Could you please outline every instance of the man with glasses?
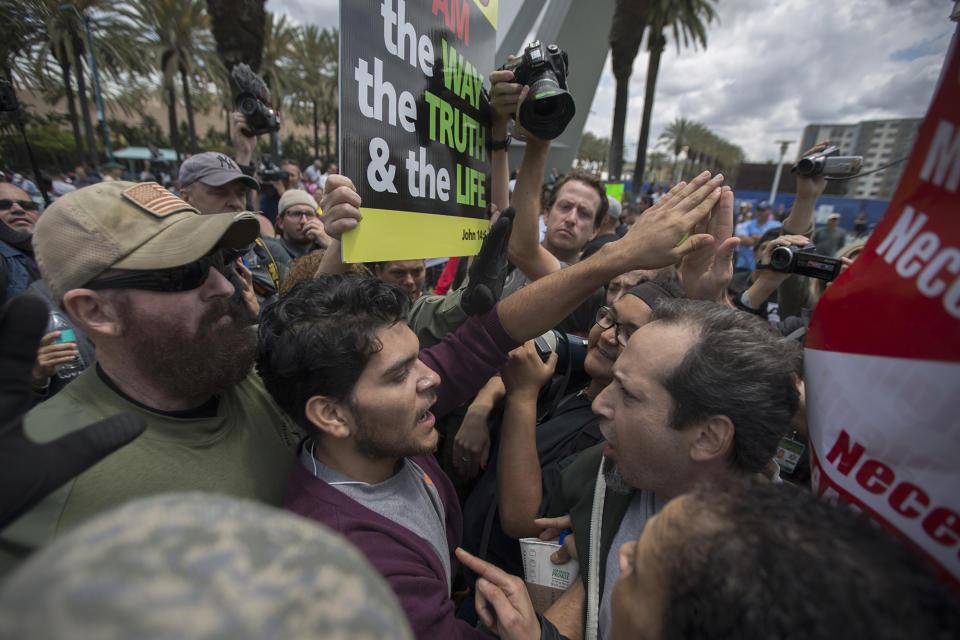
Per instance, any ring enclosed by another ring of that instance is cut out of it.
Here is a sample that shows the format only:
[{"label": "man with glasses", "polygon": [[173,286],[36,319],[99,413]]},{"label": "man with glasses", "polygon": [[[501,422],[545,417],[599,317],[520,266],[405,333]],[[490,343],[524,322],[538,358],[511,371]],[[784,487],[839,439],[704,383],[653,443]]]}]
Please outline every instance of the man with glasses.
[{"label": "man with glasses", "polygon": [[52,299],[95,344],[97,361],[59,393],[27,414],[23,428],[30,437],[42,443],[112,415],[131,413],[143,417],[148,427],[144,435],[79,475],[2,533],[4,549],[21,555],[97,513],[130,499],[159,492],[191,490],[213,491],[280,505],[295,443],[300,439],[295,428],[271,400],[258,377],[251,372],[257,338],[247,309],[234,298],[234,287],[227,279],[239,256],[259,233],[257,219],[249,212],[202,215],[157,183],[104,182],[67,194],[46,210],[34,233],[38,261]]},{"label": "man with glasses", "polygon": [[32,234],[39,215],[39,207],[23,189],[11,183],[4,182],[0,184],[0,219],[3,223],[0,227],[0,305],[27,288],[31,282],[39,278],[31,243]]},{"label": "man with glasses", "polygon": [[291,259],[296,259],[318,249],[325,249],[329,243],[329,237],[325,234],[323,224],[319,218],[317,202],[308,192],[298,189],[289,189],[281,196],[278,206],[278,212],[277,226],[281,234],[281,243]]},{"label": "man with glasses", "polygon": [[[550,415],[538,422],[538,394],[553,372],[553,363],[544,363],[530,342],[512,353],[501,371],[506,394],[498,451],[465,506],[465,549],[486,559],[510,573],[523,573],[517,539],[536,536],[544,529],[533,521],[545,513],[559,483],[560,473],[584,450],[602,441],[597,418],[591,408],[592,401],[612,380],[612,367],[632,333],[648,322],[654,307],[661,299],[683,297],[683,288],[665,275],[631,288],[611,307],[601,306],[589,334],[588,349],[583,366],[591,378],[588,386],[560,400]],[[489,537],[484,532],[491,506],[495,506]]]}]

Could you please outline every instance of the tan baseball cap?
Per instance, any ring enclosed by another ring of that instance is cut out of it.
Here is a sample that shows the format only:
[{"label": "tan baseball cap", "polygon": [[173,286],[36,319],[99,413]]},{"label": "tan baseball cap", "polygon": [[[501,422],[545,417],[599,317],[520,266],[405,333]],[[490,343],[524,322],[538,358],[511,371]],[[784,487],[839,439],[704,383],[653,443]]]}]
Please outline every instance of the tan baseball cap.
[{"label": "tan baseball cap", "polygon": [[139,270],[162,269],[191,263],[218,247],[242,249],[250,245],[259,234],[259,224],[254,214],[248,212],[199,215],[198,211],[155,182],[140,183],[112,181],[100,183],[71,192],[59,198],[40,216],[33,235],[34,251],[41,273],[53,300],[59,305],[65,292],[82,287],[98,275],[111,268]]}]

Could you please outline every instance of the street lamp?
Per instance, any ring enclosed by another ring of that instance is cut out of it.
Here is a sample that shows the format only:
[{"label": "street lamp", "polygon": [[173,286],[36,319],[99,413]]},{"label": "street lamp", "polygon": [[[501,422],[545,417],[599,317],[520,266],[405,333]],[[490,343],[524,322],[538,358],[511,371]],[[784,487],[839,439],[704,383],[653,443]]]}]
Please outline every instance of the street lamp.
[{"label": "street lamp", "polygon": [[775,142],[780,145],[780,158],[775,171],[774,179],[768,202],[772,211],[774,205],[774,201],[779,184],[782,168],[783,160],[789,145],[795,141],[780,140]]},{"label": "street lamp", "polygon": [[90,32],[89,19],[85,12],[79,11],[74,5],[62,4],[59,9],[64,12],[73,11],[83,23],[87,45],[87,59],[93,78],[96,110],[105,149],[110,162],[114,161],[112,146],[109,133],[109,127],[106,118],[100,87],[98,71],[94,54],[92,38]]}]

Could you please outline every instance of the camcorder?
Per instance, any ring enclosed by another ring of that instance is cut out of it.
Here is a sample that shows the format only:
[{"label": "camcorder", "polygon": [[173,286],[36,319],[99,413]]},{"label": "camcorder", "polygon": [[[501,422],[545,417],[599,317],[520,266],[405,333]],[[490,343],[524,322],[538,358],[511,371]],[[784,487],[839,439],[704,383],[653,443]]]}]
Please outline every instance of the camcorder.
[{"label": "camcorder", "polygon": [[562,134],[575,113],[574,100],[567,90],[566,78],[568,70],[568,55],[555,44],[543,47],[539,41],[533,41],[524,51],[522,56],[506,62],[500,69],[513,71],[515,82],[529,86],[529,93],[520,107],[518,116],[519,124],[533,135],[541,139],[550,140]]},{"label": "camcorder", "polygon": [[788,246],[778,246],[772,250],[769,268],[774,271],[801,275],[821,279],[829,282],[835,279],[841,271],[842,263],[840,259],[820,255],[813,252],[815,245],[809,244],[804,247]]},{"label": "camcorder", "polygon": [[268,183],[285,179],[291,175],[287,171],[280,168],[272,161],[272,155],[264,154],[261,159],[257,172],[264,189],[272,188]]},{"label": "camcorder", "polygon": [[243,63],[239,63],[233,67],[231,75],[239,91],[234,100],[234,108],[246,117],[248,128],[242,130],[244,135],[251,136],[278,131],[280,127],[279,114],[272,107],[270,91],[262,79],[251,70],[249,66]]},{"label": "camcorder", "polygon": [[862,156],[838,156],[839,150],[838,146],[829,146],[820,153],[815,155],[802,158],[797,164],[792,167],[791,171],[803,177],[811,177],[822,175],[826,178],[844,178],[857,175],[860,171],[863,160]]}]

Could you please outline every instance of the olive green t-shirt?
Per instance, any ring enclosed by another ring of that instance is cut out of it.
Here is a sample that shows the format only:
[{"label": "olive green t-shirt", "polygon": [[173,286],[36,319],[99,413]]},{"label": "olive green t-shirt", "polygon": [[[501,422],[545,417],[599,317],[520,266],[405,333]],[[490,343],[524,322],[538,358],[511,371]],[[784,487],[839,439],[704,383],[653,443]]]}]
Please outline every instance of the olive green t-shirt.
[{"label": "olive green t-shirt", "polygon": [[26,554],[91,517],[134,498],[174,491],[201,491],[218,492],[281,507],[288,473],[301,434],[295,424],[277,407],[255,372],[217,399],[216,415],[209,417],[178,418],[148,410],[117,393],[101,377],[95,367],[90,367],[55,397],[29,411],[23,424],[26,434],[39,442],[46,442],[113,415],[130,412],[143,416],[148,427],[140,437],[114,452],[57,490],[0,533],[0,572],[6,572]]}]

